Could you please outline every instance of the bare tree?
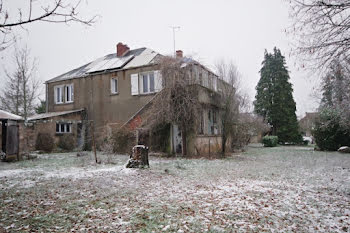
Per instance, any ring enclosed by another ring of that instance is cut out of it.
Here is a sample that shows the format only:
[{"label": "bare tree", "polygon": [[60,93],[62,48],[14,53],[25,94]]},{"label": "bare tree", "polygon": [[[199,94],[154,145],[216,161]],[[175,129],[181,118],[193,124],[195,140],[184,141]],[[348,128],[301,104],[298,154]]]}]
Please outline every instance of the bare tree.
[{"label": "bare tree", "polygon": [[[227,140],[233,135],[234,125],[238,123],[239,107],[240,103],[242,104],[244,102],[240,102],[239,89],[240,83],[239,73],[236,66],[231,62],[226,62],[222,60],[216,63],[216,71],[221,81],[222,90],[221,95],[221,100],[222,108],[220,112],[222,141],[222,156],[225,156]],[[217,84],[220,85],[220,83]]]},{"label": "bare tree", "polygon": [[20,50],[16,49],[14,56],[14,61],[15,69],[12,73],[6,72],[6,76],[7,78],[4,90],[2,92],[0,98],[0,104],[3,109],[18,115],[22,115],[26,120],[28,116],[34,112],[35,107],[34,105],[39,93],[39,81],[35,78],[36,68],[36,64],[35,60],[31,62],[30,55],[30,50],[26,47]]},{"label": "bare tree", "polygon": [[181,132],[182,142],[182,153],[185,157],[187,154],[187,136],[195,129],[197,120],[200,103],[199,103],[197,90],[195,86],[190,84],[195,84],[194,78],[191,74],[191,65],[185,62],[181,59],[166,56],[160,59],[159,64],[163,82],[163,89],[154,100],[153,106],[155,115],[154,118],[154,122],[161,122],[174,124],[178,125]]},{"label": "bare tree", "polygon": [[303,57],[306,61],[311,62],[311,67],[322,68],[326,68],[327,69],[334,58],[345,60],[350,59],[350,0],[287,0],[291,7],[290,17],[295,21],[290,31],[297,39],[296,51],[298,54],[307,55]]},{"label": "bare tree", "polygon": [[18,28],[24,28],[26,25],[37,22],[61,23],[65,23],[76,22],[81,23],[85,25],[91,25],[96,21],[97,15],[87,19],[80,18],[78,10],[81,4],[81,0],[72,1],[60,0],[45,0],[47,1],[29,0],[24,1],[23,7],[19,7],[16,13],[10,10],[9,3],[12,0],[0,0],[0,33],[1,37],[0,46],[0,51],[5,49],[14,42],[15,35],[13,29]]}]

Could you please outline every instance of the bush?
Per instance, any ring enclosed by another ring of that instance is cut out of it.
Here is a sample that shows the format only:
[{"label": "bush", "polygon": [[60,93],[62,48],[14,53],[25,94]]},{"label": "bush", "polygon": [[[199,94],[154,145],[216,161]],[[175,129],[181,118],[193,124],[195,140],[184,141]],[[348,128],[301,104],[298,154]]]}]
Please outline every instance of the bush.
[{"label": "bush", "polygon": [[320,113],[319,119],[316,120],[315,127],[313,133],[317,146],[322,150],[331,151],[335,151],[342,146],[350,146],[350,129],[347,127],[341,124],[341,117],[340,112],[334,109],[323,109]]},{"label": "bush", "polygon": [[263,143],[265,147],[273,147],[277,146],[278,141],[278,137],[276,136],[264,136],[262,139],[262,143]]},{"label": "bush", "polygon": [[114,153],[130,153],[133,146],[134,146],[135,140],[135,136],[132,131],[124,127],[125,128],[118,129],[113,131],[110,140],[111,145],[112,143],[112,148]]},{"label": "bush", "polygon": [[35,146],[36,150],[40,150],[49,153],[50,151],[51,153],[54,148],[54,140],[51,134],[45,133],[40,133],[37,135],[36,142]]},{"label": "bush", "polygon": [[68,151],[72,151],[76,146],[75,139],[73,135],[63,134],[65,135],[60,136],[58,144],[58,147],[62,149],[63,150]]}]

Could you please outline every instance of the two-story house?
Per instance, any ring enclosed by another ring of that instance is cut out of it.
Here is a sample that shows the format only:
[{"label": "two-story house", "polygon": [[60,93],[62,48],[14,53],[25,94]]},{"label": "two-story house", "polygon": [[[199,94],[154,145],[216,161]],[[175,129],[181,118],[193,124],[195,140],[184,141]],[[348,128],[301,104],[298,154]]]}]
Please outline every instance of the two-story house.
[{"label": "two-story house", "polygon": [[[71,134],[75,136],[78,146],[82,146],[86,135],[87,125],[93,125],[97,140],[103,140],[110,129],[120,127],[135,117],[140,110],[152,100],[156,93],[162,90],[162,80],[157,61],[163,56],[148,48],[142,48],[130,50],[128,46],[119,42],[116,47],[116,53],[112,53],[52,79],[46,81],[46,113],[33,116],[28,120],[34,123],[33,127],[35,134],[42,131],[49,132],[57,141],[60,136],[66,134]],[[213,72],[197,62],[191,62],[193,73],[197,78],[199,85],[206,89],[217,92],[223,84]],[[203,120],[197,134],[205,136],[219,136],[220,130],[218,116],[215,110],[209,108],[203,111]],[[182,58],[182,51],[178,51],[177,56]],[[205,99],[210,99],[210,95],[203,95]]]}]

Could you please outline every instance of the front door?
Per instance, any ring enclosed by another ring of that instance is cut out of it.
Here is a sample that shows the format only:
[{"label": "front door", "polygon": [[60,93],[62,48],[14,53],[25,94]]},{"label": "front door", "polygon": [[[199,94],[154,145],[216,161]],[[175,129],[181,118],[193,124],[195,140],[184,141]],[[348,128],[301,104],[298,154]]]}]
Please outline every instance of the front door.
[{"label": "front door", "polygon": [[173,136],[172,134],[173,140],[173,152],[175,152],[177,154],[181,154],[182,152],[182,140],[181,131],[180,131],[178,126],[177,125],[173,125]]},{"label": "front door", "polygon": [[8,122],[7,128],[6,145],[6,154],[9,155],[18,155],[19,149],[19,133],[18,126],[16,123],[12,123]]}]

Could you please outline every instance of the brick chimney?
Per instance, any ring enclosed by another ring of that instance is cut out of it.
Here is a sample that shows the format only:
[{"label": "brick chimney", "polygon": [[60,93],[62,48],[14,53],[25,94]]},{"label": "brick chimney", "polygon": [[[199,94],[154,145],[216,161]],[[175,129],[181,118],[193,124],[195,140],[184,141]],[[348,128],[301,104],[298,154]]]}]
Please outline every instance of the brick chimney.
[{"label": "brick chimney", "polygon": [[176,58],[183,58],[183,51],[181,50],[177,50],[176,53]]},{"label": "brick chimney", "polygon": [[130,49],[127,45],[120,42],[119,42],[116,47],[117,47],[117,57],[120,57],[125,55]]}]

